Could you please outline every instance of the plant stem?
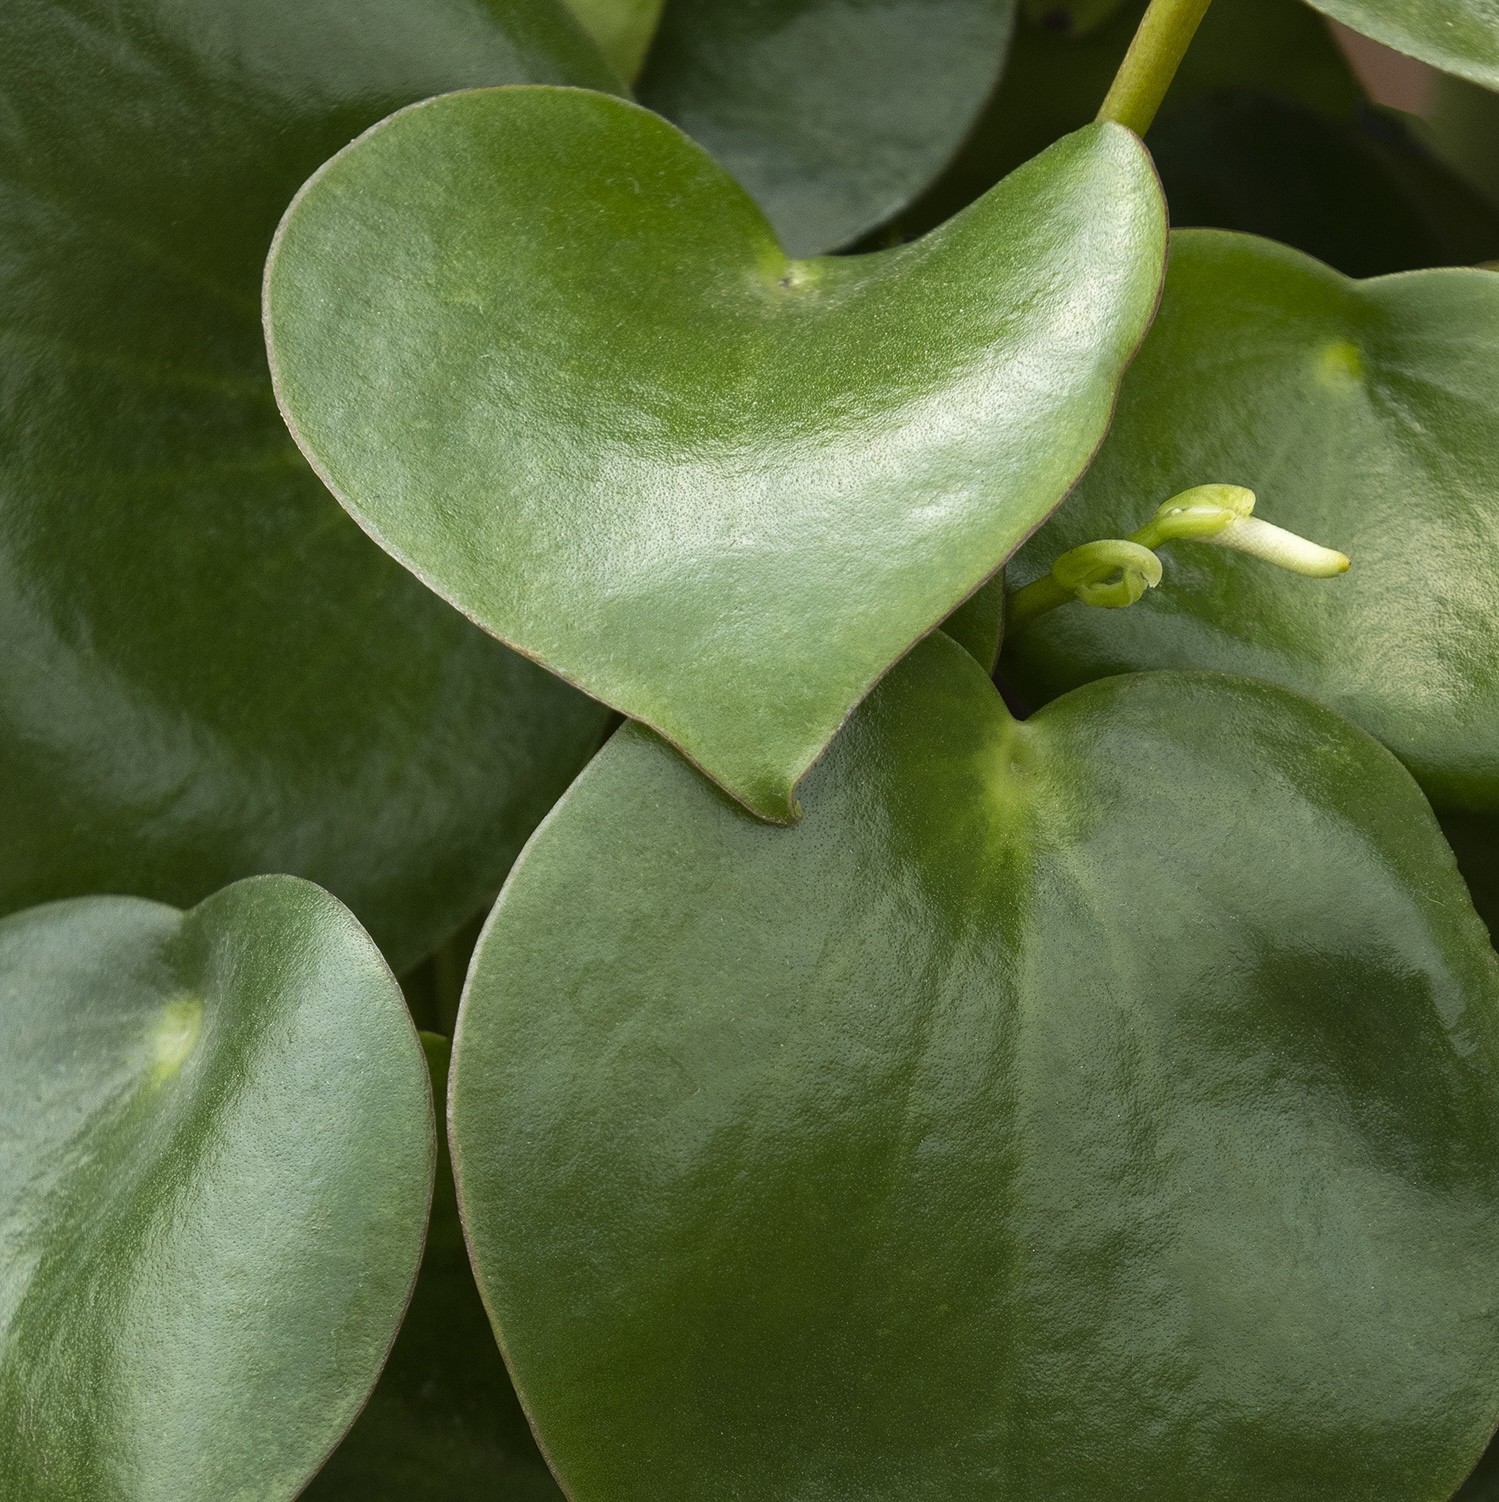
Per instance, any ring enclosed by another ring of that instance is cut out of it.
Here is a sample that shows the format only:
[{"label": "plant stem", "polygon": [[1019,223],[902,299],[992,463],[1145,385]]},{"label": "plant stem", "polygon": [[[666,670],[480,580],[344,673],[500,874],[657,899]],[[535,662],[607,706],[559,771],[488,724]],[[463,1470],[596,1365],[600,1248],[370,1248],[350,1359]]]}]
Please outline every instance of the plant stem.
[{"label": "plant stem", "polygon": [[1148,130],[1211,0],[1152,0],[1096,118],[1122,124],[1142,137]]}]

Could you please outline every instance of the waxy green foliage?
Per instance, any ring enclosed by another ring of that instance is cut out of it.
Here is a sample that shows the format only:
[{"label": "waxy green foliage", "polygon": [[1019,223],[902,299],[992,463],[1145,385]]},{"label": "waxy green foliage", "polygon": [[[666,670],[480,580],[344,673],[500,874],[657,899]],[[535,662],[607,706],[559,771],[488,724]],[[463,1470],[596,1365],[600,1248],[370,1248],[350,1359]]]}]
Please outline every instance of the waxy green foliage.
[{"label": "waxy green foliage", "polygon": [[1499,0],[1308,0],[1316,8],[1354,30],[1445,71],[1499,88]]},{"label": "waxy green foliage", "polygon": [[973,591],[1063,497],[1104,434],[1120,374],[1154,311],[1165,243],[1160,195],[1139,141],[1119,126],[1095,126],[1066,139],[923,242],[872,257],[789,261],[751,200],[704,152],[650,112],[597,93],[538,88],[468,92],[408,109],[369,133],[314,176],[287,214],[267,268],[267,323],[280,400],[301,446],[362,526],[445,597],[497,635],[605,702],[657,728],[747,805],[773,820],[794,817],[793,787],[855,704],[902,653]]},{"label": "waxy green foliage", "polygon": [[1273,685],[1213,673],[1139,675],[1091,685],[1017,724],[969,656],[938,633],[888,676],[806,781],[804,821],[792,831],[756,824],[643,728],[623,729],[576,783],[518,861],[478,946],[456,1041],[450,1110],[459,1192],[481,1286],[538,1434],[572,1502],[985,1500],[1189,1502],[1426,1502],[1451,1493],[1485,1445],[1499,1408],[1499,968],[1420,792],[1392,756],[1341,717]]},{"label": "waxy green foliage", "polygon": [[1499,811],[1499,658],[1494,649],[1494,622],[1499,619],[1499,517],[1494,510],[1494,452],[1499,439],[1499,277],[1476,269],[1440,269],[1355,283],[1282,246],[1246,237],[1191,231],[1173,235],[1171,265],[1160,315],[1123,388],[1118,416],[1097,461],[1066,506],[1033,539],[1011,570],[1011,584],[1025,584],[1067,549],[1100,536],[1127,536],[1172,494],[1203,480],[1240,485],[1257,492],[1259,516],[1350,555],[1348,575],[1316,585],[1236,553],[1182,542],[1164,551],[1165,584],[1125,613],[1067,607],[1016,631],[1006,645],[1007,668],[1024,692],[1039,700],[1093,678],[1128,670],[1175,667],[1219,668],[1273,679],[1339,710],[1383,741],[1407,764],[1438,808]]},{"label": "waxy green foliage", "polygon": [[402,1328],[378,1383],[358,1421],[302,1496],[305,1502],[564,1502],[535,1444],[505,1368],[472,1275],[457,1207],[446,1141],[444,1101],[450,1052],[446,1037],[422,1033],[442,1125],[430,1223],[422,1265]]},{"label": "waxy green foliage", "polygon": [[1013,22],[1014,0],[669,0],[637,89],[640,101],[675,122],[716,157],[757,200],[790,255],[809,256],[847,244],[899,212],[936,176],[963,141],[1000,76]]},{"label": "waxy green foliage", "polygon": [[297,453],[275,408],[259,322],[260,271],[278,219],[304,177],[358,132],[397,107],[446,88],[527,80],[611,87],[609,69],[554,0],[4,0],[0,76],[0,782],[0,911],[90,891],[126,892],[189,905],[234,878],[273,869],[311,876],[349,902],[398,966],[415,961],[499,885],[508,860],[593,747],[603,713],[466,624],[360,536]]},{"label": "waxy green foliage", "polygon": [[327,893],[297,878],[271,875],[232,884],[187,913],[132,897],[77,898],[0,919],[0,1468],[0,1495],[21,1502],[138,1502],[295,1496],[363,1405],[401,1320],[420,1258],[435,1157],[431,1100],[421,1048],[391,973],[352,915]]}]

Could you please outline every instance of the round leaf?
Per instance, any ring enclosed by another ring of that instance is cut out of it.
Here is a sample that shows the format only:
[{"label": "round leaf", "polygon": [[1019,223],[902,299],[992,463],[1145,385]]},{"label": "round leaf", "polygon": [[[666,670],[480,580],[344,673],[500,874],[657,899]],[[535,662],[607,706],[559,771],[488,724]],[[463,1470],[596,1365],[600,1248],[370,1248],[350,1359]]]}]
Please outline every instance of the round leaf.
[{"label": "round leaf", "polygon": [[814,255],[853,241],[903,208],[938,174],[966,136],[999,77],[1010,34],[1015,0],[669,0],[637,90],[642,102],[674,121],[712,152],[757,200],[791,255]]},{"label": "round leaf", "polygon": [[1097,461],[1075,494],[1014,563],[1010,581],[1022,586],[1069,548],[1101,536],[1127,536],[1171,496],[1197,483],[1229,483],[1255,490],[1263,518],[1350,555],[1352,570],[1333,582],[1310,581],[1229,551],[1185,542],[1164,550],[1165,581],[1126,612],[1068,606],[1015,631],[1006,644],[1006,671],[1038,701],[1092,678],[1141,668],[1204,667],[1248,673],[1298,689],[1343,712],[1383,741],[1406,763],[1439,808],[1499,811],[1499,662],[1493,646],[1499,614],[1499,518],[1492,503],[1494,457],[1499,451],[1499,276],[1451,268],[1354,283],[1293,250],[1249,237],[1190,231],[1173,235],[1171,265],[1160,315],[1123,388],[1117,420]]},{"label": "round leaf", "polygon": [[418,958],[498,886],[509,859],[597,741],[603,713],[475,630],[372,547],[337,507],[292,445],[274,405],[258,316],[260,271],[279,215],[304,177],[359,130],[408,101],[461,85],[536,80],[608,85],[609,71],[556,0],[9,0],[0,83],[0,374],[7,396],[0,490],[0,911],[90,891],[127,892],[188,905],[238,876],[285,869],[316,879],[350,903],[399,967]]},{"label": "round leaf", "polygon": [[[456,1201],[445,1135],[441,1133],[432,1211],[421,1269],[407,1314],[378,1384],[356,1423],[302,1497],[307,1502],[565,1502],[537,1448],[512,1387],[471,1272]],[[422,1037],[438,1102],[444,1099],[450,1051],[447,1038],[424,1032]]]},{"label": "round leaf", "polygon": [[1353,29],[1396,50],[1421,59],[1442,70],[1492,86],[1499,86],[1499,0],[1309,0],[1316,8]]},{"label": "round leaf", "polygon": [[794,816],[792,789],[852,707],[897,657],[972,592],[1065,494],[1103,436],[1120,374],[1154,311],[1163,250],[1162,204],[1144,149],[1122,127],[1096,126],[1066,139],[921,244],[869,257],[789,262],[754,204],[706,154],[652,113],[601,94],[538,88],[468,92],[410,108],[370,132],[314,176],[287,214],[267,268],[267,322],[281,402],[302,447],[363,527],[467,615],[593,695],[656,727],[746,804],[770,819]]},{"label": "round leaf", "polygon": [[434,1161],[431,1101],[421,1050],[393,978],[353,916],[326,892],[295,878],[270,875],[233,884],[187,913],[131,897],[80,898],[27,910],[0,921],[0,1433],[0,1495],[35,1502],[293,1498],[364,1403],[401,1320],[420,1256]]},{"label": "round leaf", "polygon": [[1398,762],[1343,719],[1276,686],[1212,674],[1142,675],[1088,686],[1017,725],[968,654],[936,635],[889,675],[806,783],[806,819],[792,831],[756,825],[638,726],[619,732],[520,857],[480,943],[459,1024],[449,1110],[460,1194],[481,1287],[541,1440],[573,1502],[823,1499],[827,1502],[1111,1502],[1124,1496],[1162,1502],[1426,1502],[1449,1494],[1484,1447],[1499,1407],[1499,969],[1426,804]]}]

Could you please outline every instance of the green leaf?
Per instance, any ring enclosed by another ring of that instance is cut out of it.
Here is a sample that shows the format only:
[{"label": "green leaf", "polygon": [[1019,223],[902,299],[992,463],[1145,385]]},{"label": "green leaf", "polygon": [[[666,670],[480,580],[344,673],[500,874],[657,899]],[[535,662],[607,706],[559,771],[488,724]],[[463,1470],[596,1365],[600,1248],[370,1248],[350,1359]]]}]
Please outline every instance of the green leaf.
[{"label": "green leaf", "polygon": [[1153,313],[1163,250],[1161,199],[1140,143],[1120,127],[1095,126],[1064,141],[926,242],[877,256],[789,262],[751,201],[705,153],[652,113],[604,95],[541,88],[469,92],[400,112],[326,165],[288,211],[267,269],[267,321],[281,402],[303,449],[365,530],[473,619],[587,692],[654,726],[759,814],[794,817],[793,787],[847,714],[889,665],[978,586],[1067,491],[1105,431],[1119,376]]},{"label": "green leaf", "polygon": [[36,1502],[292,1499],[362,1406],[398,1329],[420,1258],[434,1159],[431,1098],[420,1046],[392,976],[353,916],[329,894],[295,877],[265,876],[231,885],[187,913],[129,897],[76,898],[0,920],[0,1433],[0,1496]]},{"label": "green leaf", "polygon": [[637,90],[642,103],[671,119],[712,152],[758,201],[791,255],[812,255],[847,244],[904,208],[941,171],[966,136],[999,78],[1012,28],[1014,0],[669,0]]},{"label": "green leaf", "polygon": [[970,657],[939,635],[894,670],[807,780],[805,821],[792,831],[756,826],[640,727],[622,730],[568,793],[515,867],[476,955],[456,1043],[450,1112],[459,1189],[480,1282],[540,1438],[573,1502],[821,1499],[825,1502],[1113,1502],[1121,1496],[1163,1502],[1426,1502],[1449,1493],[1484,1447],[1499,1407],[1499,970],[1428,808],[1394,758],[1344,720],[1272,685],[1211,674],[1145,675],[1092,685],[1017,725]]},{"label": "green leaf", "polygon": [[[1103,25],[1080,36],[1038,24],[1022,12],[1001,86],[949,169],[898,223],[899,232],[910,236],[945,220],[1024,161],[1095,117],[1143,14],[1146,0],[1130,0]],[[1361,95],[1350,69],[1320,20],[1299,0],[1214,0],[1167,94],[1153,138],[1184,107],[1229,90],[1262,90],[1350,123],[1357,118]],[[1281,164],[1289,172],[1298,167],[1294,159]]]},{"label": "green leaf", "polygon": [[498,885],[509,859],[588,754],[604,723],[600,711],[470,627],[361,537],[298,455],[275,409],[259,322],[260,271],[278,218],[302,179],[353,135],[396,107],[442,89],[526,79],[608,85],[609,70],[554,0],[10,0],[0,81],[0,377],[5,393],[0,499],[0,911],[90,891],[126,892],[188,905],[238,876],[284,869],[316,879],[351,904],[399,968],[418,958]]},{"label": "green leaf", "polygon": [[1067,504],[1032,540],[1010,571],[1016,587],[1041,574],[1060,553],[1095,536],[1126,536],[1170,496],[1198,482],[1224,482],[1255,490],[1261,517],[1351,556],[1352,569],[1334,582],[1308,581],[1224,550],[1184,543],[1164,553],[1165,583],[1127,612],[1068,607],[1015,631],[1006,645],[1006,670],[1034,701],[1108,673],[1159,667],[1219,668],[1271,679],[1335,707],[1379,738],[1406,763],[1438,808],[1499,811],[1499,664],[1493,645],[1499,610],[1499,519],[1492,504],[1494,459],[1499,438],[1499,277],[1480,270],[1445,269],[1355,283],[1284,247],[1246,237],[1191,231],[1173,235],[1171,265],[1160,316],[1122,391],[1118,417],[1098,460]]},{"label": "green leaf", "polygon": [[[444,1133],[439,1134],[439,1153],[431,1219],[423,1261],[407,1315],[380,1380],[354,1427],[302,1497],[310,1502],[564,1502],[536,1446],[497,1347],[468,1262]],[[444,1099],[449,1058],[448,1039],[426,1033],[422,1034],[438,1103]]]},{"label": "green leaf", "polygon": [[623,80],[633,81],[639,72],[659,21],[664,0],[565,0],[566,4],[595,41],[603,55]]},{"label": "green leaf", "polygon": [[1308,0],[1315,8],[1353,29],[1396,50],[1417,57],[1441,70],[1493,86],[1499,86],[1499,0]]},{"label": "green leaf", "polygon": [[942,623],[942,630],[962,646],[989,672],[993,672],[998,659],[1003,636],[1006,593],[1004,577],[1002,571],[985,583]]}]

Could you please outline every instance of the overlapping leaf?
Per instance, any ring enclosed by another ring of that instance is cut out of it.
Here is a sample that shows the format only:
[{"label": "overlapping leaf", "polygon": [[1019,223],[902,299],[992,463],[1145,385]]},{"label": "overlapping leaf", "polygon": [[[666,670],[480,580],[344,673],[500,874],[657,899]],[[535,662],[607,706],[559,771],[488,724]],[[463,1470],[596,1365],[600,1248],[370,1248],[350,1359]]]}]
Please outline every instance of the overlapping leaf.
[{"label": "overlapping leaf", "polygon": [[1013,18],[1014,0],[669,0],[637,90],[641,101],[674,121],[710,150],[756,198],[791,255],[813,255],[847,244],[898,212],[931,182],[962,142],[1000,76]]},{"label": "overlapping leaf", "polygon": [[1309,0],[1317,9],[1361,33],[1445,71],[1493,86],[1499,86],[1499,4],[1494,0]]},{"label": "overlapping leaf", "polygon": [[302,880],[271,876],[235,883],[187,913],[136,898],[77,898],[0,919],[0,1454],[0,1495],[30,1502],[154,1502],[182,1498],[293,1498],[363,1404],[395,1335],[418,1267],[434,1163],[431,1099],[421,1051],[395,982],[369,939],[338,901]]},{"label": "overlapping leaf", "polygon": [[1092,678],[1139,668],[1212,667],[1273,679],[1340,710],[1382,740],[1408,765],[1439,809],[1499,812],[1499,651],[1499,514],[1494,505],[1493,455],[1499,442],[1499,277],[1480,270],[1444,269],[1353,283],[1293,250],[1245,237],[1190,231],[1176,234],[1162,313],[1123,388],[1118,418],[1096,463],[1071,499],[1016,560],[1011,578],[1023,584],[1065,550],[1093,537],[1129,535],[1166,498],[1196,482],[1224,482],[1254,489],[1265,517],[1350,555],[1354,568],[1339,580],[1314,585],[1237,553],[1184,543],[1165,553],[1166,582],[1128,612],[1068,607],[1014,632],[1006,647],[1008,669],[1033,698],[1045,698]]},{"label": "overlapping leaf", "polygon": [[258,319],[259,274],[277,219],[306,173],[389,110],[444,88],[531,80],[609,86],[609,70],[553,0],[7,0],[0,88],[0,877],[0,911],[86,891],[129,892],[185,904],[253,871],[289,870],[315,878],[350,902],[399,966],[417,958],[498,884],[510,856],[586,756],[603,723],[598,710],[474,630],[360,537],[297,454],[274,406]]},{"label": "overlapping leaf", "polygon": [[1153,313],[1164,245],[1160,197],[1139,141],[1117,126],[1095,126],[1066,139],[924,242],[873,257],[789,261],[751,201],[700,149],[646,110],[580,90],[516,89],[454,95],[400,113],[327,164],[289,210],[267,270],[267,321],[280,400],[301,446],[362,526],[469,616],[590,693],[659,729],[744,802],[770,819],[794,816],[793,787],[851,708],[896,658],[983,582],[1066,492],[1103,436],[1119,375]]},{"label": "overlapping leaf", "polygon": [[940,634],[915,650],[858,712],[805,786],[806,819],[793,831],[756,825],[644,729],[624,729],[573,787],[517,864],[477,951],[456,1043],[451,1114],[460,1196],[482,1287],[541,1438],[573,1502],[986,1500],[1195,1502],[1423,1502],[1449,1494],[1482,1450],[1499,1408],[1499,970],[1420,792],[1388,753],[1337,715],[1272,685],[1215,674],[1140,675],[1089,686],[1016,725],[972,659]]},{"label": "overlapping leaf", "polygon": [[[411,1304],[382,1376],[354,1427],[304,1494],[305,1502],[562,1502],[562,1497],[535,1444],[508,1377],[472,1275],[458,1214],[446,1144],[445,1113],[440,1110],[439,1158],[426,1249]],[[447,1039],[423,1033],[438,1102],[444,1099],[449,1058]]]}]

